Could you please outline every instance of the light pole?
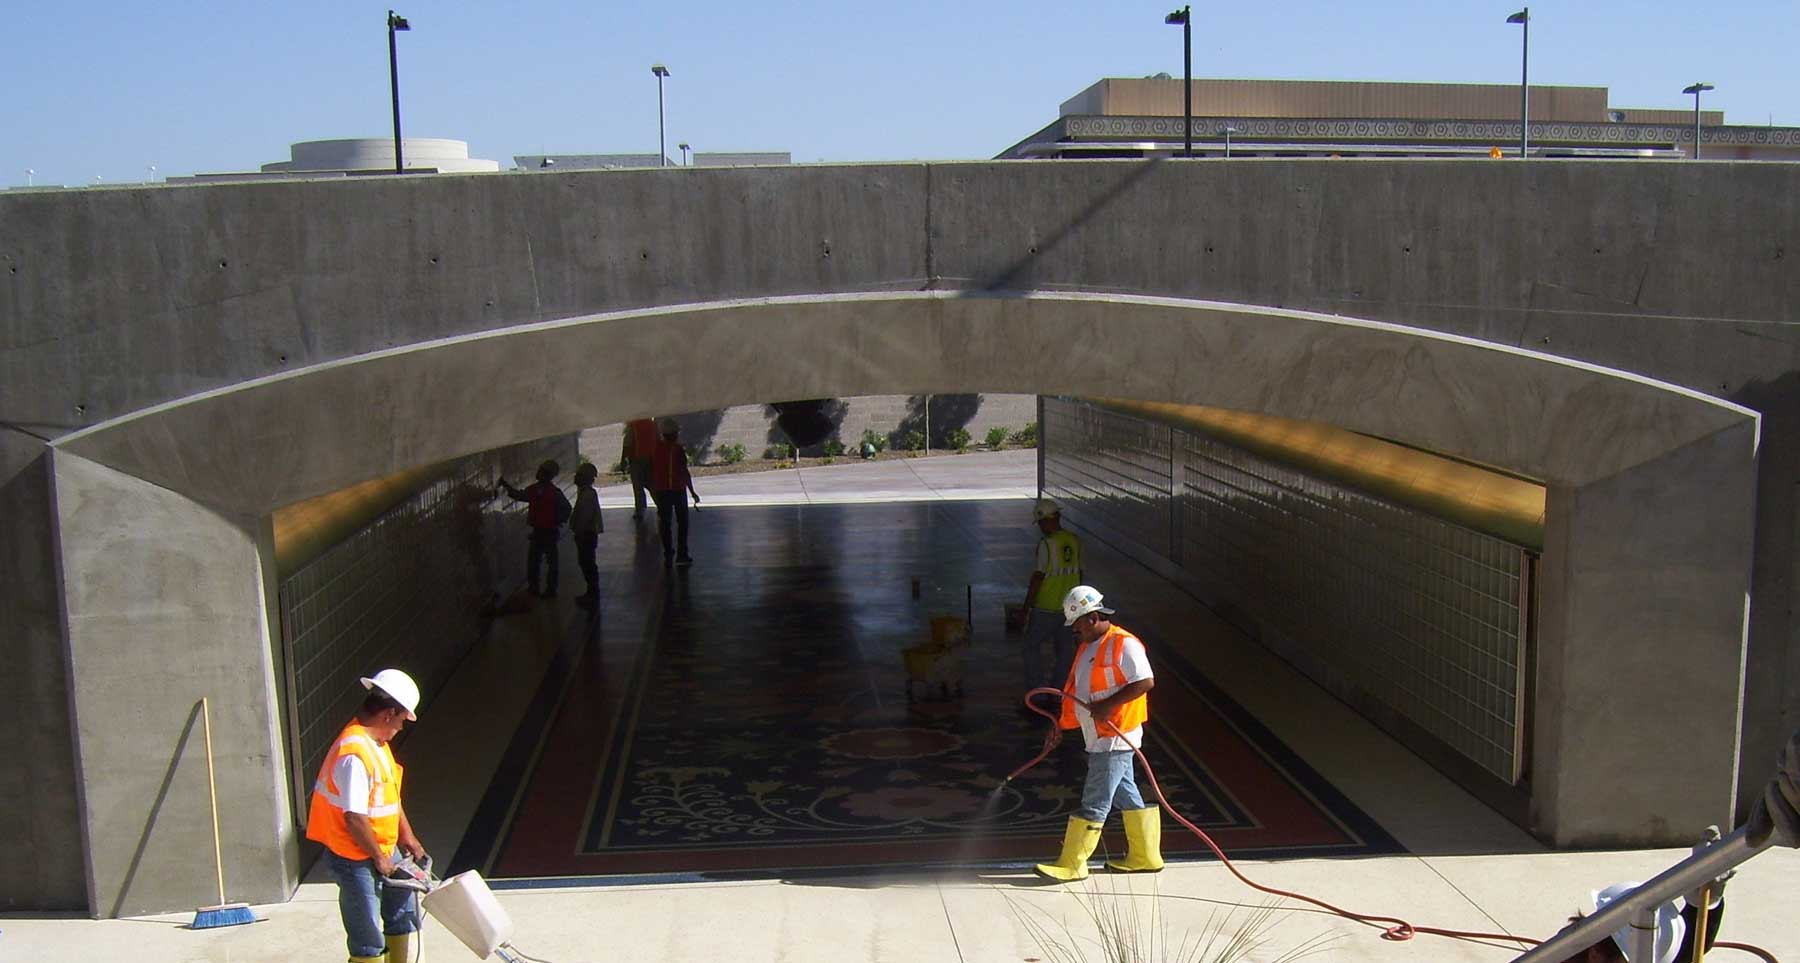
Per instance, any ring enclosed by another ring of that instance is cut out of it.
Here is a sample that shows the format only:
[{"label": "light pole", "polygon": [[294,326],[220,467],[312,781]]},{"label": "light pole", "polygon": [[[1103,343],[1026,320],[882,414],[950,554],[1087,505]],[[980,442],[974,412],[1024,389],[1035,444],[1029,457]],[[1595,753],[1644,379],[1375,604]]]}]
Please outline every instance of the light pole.
[{"label": "light pole", "polygon": [[659,166],[666,166],[666,141],[665,137],[666,123],[666,117],[664,103],[664,79],[670,75],[670,71],[661,63],[652,64],[652,72],[657,77],[659,116]]},{"label": "light pole", "polygon": [[1165,18],[1165,24],[1182,26],[1184,41],[1184,89],[1183,93],[1184,111],[1184,157],[1192,158],[1192,83],[1191,4],[1168,14]]},{"label": "light pole", "polygon": [[398,93],[396,31],[410,31],[410,25],[406,19],[397,15],[390,9],[387,16],[388,42],[390,61],[390,81],[395,159],[395,173],[403,172],[403,157],[399,98]]},{"label": "light pole", "polygon": [[147,166],[147,170],[149,177],[147,183],[153,183],[156,178],[157,167],[154,163]]},{"label": "light pole", "polygon": [[1529,34],[1529,8],[1525,7],[1507,18],[1507,23],[1515,23],[1522,26],[1521,82],[1521,117],[1520,160],[1526,160],[1528,145],[1529,101],[1528,68]]},{"label": "light pole", "polygon": [[1229,159],[1231,155],[1231,135],[1240,132],[1238,128],[1227,126],[1220,129],[1219,132],[1224,138],[1224,158]]},{"label": "light pole", "polygon": [[35,169],[27,169],[26,172],[28,176],[28,187],[34,186]]},{"label": "light pole", "polygon": [[689,166],[689,160],[690,145],[684,142],[678,144],[678,148],[682,153],[682,166]]},{"label": "light pole", "polygon": [[1700,101],[1702,92],[1716,89],[1714,85],[1698,82],[1683,89],[1683,93],[1694,95],[1694,142],[1693,159],[1699,159],[1701,148],[1701,122]]}]

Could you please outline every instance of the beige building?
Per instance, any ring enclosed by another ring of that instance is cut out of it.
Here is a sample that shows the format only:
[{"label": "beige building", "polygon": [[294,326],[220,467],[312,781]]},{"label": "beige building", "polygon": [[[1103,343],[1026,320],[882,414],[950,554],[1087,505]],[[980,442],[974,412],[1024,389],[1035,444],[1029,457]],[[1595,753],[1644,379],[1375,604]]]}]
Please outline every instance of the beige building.
[{"label": "beige building", "polygon": [[[1223,155],[1228,147],[1233,156],[1454,156],[1517,155],[1520,138],[1520,90],[1519,85],[1198,79],[1192,81],[1193,149],[1197,156]],[[1057,120],[998,155],[1002,158],[1161,156],[1183,148],[1183,81],[1161,75],[1150,78],[1104,78],[1062,103]],[[1607,87],[1531,86],[1528,154],[1541,157],[1692,157],[1695,137],[1694,111],[1675,108],[1622,108],[1611,106]],[[1800,128],[1727,125],[1722,110],[1702,110],[1698,118],[1702,159],[1800,161]]]}]

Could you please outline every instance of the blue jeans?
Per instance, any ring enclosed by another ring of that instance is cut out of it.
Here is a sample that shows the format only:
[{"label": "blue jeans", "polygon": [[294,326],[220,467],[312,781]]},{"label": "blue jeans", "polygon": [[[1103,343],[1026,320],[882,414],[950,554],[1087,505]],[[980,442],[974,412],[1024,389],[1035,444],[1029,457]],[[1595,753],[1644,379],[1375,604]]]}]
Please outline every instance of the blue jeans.
[{"label": "blue jeans", "polygon": [[1093,822],[1103,822],[1114,807],[1122,811],[1146,808],[1136,784],[1133,751],[1087,752],[1088,765],[1083,787],[1081,804],[1075,815]]},{"label": "blue jeans", "polygon": [[382,884],[373,860],[350,860],[328,850],[325,855],[338,886],[340,915],[347,935],[348,954],[353,957],[379,957],[386,951],[385,934],[406,934],[417,930],[419,921],[414,891]]}]

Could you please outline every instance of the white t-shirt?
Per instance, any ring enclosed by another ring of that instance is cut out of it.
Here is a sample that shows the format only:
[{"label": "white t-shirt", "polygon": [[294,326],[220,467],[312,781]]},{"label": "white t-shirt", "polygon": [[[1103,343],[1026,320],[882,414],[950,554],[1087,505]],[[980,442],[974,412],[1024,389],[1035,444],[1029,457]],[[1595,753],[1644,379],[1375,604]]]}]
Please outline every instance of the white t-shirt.
[{"label": "white t-shirt", "polygon": [[[1120,657],[1120,667],[1126,679],[1125,684],[1105,688],[1097,692],[1090,692],[1093,665],[1100,648],[1099,642],[1082,645],[1074,658],[1075,694],[1078,699],[1089,703],[1107,697],[1130,683],[1154,677],[1144,647],[1140,640],[1128,634],[1124,641]],[[1079,704],[1074,708],[1089,752],[1106,752],[1141,748],[1142,726],[1129,730],[1122,736],[1100,736],[1089,712]]]},{"label": "white t-shirt", "polygon": [[334,780],[340,792],[345,812],[368,816],[371,787],[370,773],[360,757],[346,752],[339,757],[334,767]]}]

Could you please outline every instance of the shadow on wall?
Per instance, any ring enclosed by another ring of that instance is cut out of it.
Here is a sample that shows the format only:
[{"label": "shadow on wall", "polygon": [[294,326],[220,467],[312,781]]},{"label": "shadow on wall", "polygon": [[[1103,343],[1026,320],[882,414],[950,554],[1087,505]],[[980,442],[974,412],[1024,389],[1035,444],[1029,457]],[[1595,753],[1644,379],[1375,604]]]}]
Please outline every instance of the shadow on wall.
[{"label": "shadow on wall", "polygon": [[766,412],[774,418],[767,433],[767,442],[771,448],[792,444],[804,455],[815,456],[823,454],[823,445],[834,440],[847,445],[839,434],[849,408],[848,403],[841,399],[832,398],[784,402],[767,406]]},{"label": "shadow on wall", "polygon": [[707,461],[720,426],[725,416],[725,409],[712,409],[684,414],[675,418],[679,428],[679,439],[688,452],[690,463],[701,463]]},{"label": "shadow on wall", "polygon": [[970,424],[981,407],[982,395],[977,394],[910,395],[907,404],[907,411],[896,428],[889,436],[890,445],[897,449],[908,448],[907,437],[915,432],[923,439],[929,424],[929,445],[934,448],[950,447],[946,441],[949,434]]}]

